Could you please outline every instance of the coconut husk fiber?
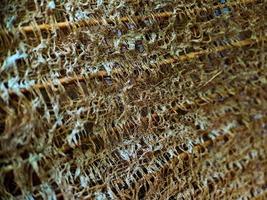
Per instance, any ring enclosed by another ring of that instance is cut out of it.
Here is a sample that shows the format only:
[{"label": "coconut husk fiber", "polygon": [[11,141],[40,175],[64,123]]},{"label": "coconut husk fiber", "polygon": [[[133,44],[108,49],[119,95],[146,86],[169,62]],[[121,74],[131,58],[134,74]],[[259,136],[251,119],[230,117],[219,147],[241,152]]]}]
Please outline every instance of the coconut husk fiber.
[{"label": "coconut husk fiber", "polygon": [[52,200],[87,199],[105,200],[114,199],[132,200],[143,199],[167,200],[184,199],[267,199],[267,30],[267,0],[214,0],[210,1],[188,0],[157,0],[153,1],[127,0],[2,0],[0,7],[0,199]]}]

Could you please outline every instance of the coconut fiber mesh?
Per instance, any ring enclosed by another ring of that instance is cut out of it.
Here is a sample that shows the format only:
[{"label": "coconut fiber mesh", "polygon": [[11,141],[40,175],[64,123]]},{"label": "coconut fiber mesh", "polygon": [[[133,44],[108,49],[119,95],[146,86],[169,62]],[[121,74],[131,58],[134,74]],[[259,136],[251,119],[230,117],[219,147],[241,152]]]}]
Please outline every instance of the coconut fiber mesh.
[{"label": "coconut fiber mesh", "polygon": [[203,0],[158,0],[152,1],[142,0],[57,0],[53,1],[41,0],[2,0],[0,7],[0,186],[0,199],[95,199],[99,200],[112,199],[186,199],[265,199],[267,194],[267,69],[266,62],[267,4],[266,0]]}]

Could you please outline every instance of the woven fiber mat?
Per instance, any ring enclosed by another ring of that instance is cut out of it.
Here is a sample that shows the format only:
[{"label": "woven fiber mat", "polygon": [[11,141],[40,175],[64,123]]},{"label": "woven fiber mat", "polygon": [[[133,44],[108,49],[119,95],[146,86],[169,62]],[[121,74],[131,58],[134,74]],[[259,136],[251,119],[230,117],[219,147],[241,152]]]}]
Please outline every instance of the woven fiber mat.
[{"label": "woven fiber mat", "polygon": [[0,5],[0,199],[53,200],[89,199],[104,200],[120,199],[125,200],[135,200],[218,199],[267,199],[267,0],[101,0],[1,0]]}]

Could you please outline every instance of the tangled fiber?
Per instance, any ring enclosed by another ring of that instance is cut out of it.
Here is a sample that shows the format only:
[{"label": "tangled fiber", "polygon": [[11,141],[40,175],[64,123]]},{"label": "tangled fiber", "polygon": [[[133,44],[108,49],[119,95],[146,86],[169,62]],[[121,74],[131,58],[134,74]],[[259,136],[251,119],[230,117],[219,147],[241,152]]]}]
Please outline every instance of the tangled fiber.
[{"label": "tangled fiber", "polygon": [[78,0],[2,0],[0,8],[0,199],[98,199],[163,199],[267,199],[267,68],[266,64],[267,6],[266,0],[206,0],[202,1],[196,0]]}]

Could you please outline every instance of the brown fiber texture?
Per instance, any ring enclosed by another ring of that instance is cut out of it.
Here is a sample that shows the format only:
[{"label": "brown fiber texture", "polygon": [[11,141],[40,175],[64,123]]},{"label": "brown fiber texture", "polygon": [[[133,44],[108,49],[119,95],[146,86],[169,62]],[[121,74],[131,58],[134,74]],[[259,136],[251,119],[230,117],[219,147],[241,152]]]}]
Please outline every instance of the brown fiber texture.
[{"label": "brown fiber texture", "polygon": [[267,199],[267,30],[267,0],[203,0],[64,0],[2,0],[0,7],[0,198],[5,199],[48,200],[63,199],[94,199],[98,200],[119,199],[131,200],[144,199],[167,200],[184,199]]}]

